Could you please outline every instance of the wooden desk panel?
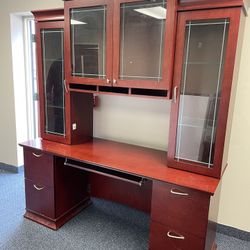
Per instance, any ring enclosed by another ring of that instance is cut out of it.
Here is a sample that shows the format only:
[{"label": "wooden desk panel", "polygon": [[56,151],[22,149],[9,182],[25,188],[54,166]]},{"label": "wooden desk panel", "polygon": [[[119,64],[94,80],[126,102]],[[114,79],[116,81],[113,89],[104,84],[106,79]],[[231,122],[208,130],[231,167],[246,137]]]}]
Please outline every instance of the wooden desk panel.
[{"label": "wooden desk panel", "polygon": [[144,177],[149,179],[162,181],[202,191],[210,194],[214,194],[220,180],[214,178],[200,175],[167,167],[167,152],[133,145],[95,138],[91,141],[77,145],[67,145],[45,140],[39,139],[29,141],[19,144],[23,147],[33,148],[62,157],[100,166],[125,172]]},{"label": "wooden desk panel", "polygon": [[88,179],[90,186],[90,196],[108,200],[120,203],[134,208],[138,210],[145,211],[143,212],[151,214],[151,208],[152,186],[152,181],[149,180],[144,182],[141,186],[137,185],[124,181],[104,176],[99,174],[89,173],[89,177]]}]

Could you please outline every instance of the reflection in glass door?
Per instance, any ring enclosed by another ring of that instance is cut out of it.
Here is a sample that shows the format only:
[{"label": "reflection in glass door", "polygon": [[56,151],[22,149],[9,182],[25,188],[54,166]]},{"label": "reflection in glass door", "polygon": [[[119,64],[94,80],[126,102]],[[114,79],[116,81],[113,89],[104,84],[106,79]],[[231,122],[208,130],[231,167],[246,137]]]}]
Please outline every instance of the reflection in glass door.
[{"label": "reflection in glass door", "polygon": [[71,56],[72,54],[71,62],[72,60],[71,67],[71,75],[78,77],[106,79],[106,18],[107,6],[95,6],[97,7],[81,8],[70,9],[71,44]]},{"label": "reflection in glass door", "polygon": [[165,29],[167,13],[166,5],[166,1],[157,0],[155,1],[141,1],[121,4],[120,9],[120,62],[119,79],[124,80],[141,80],[154,81],[158,82],[163,79],[162,72],[165,37]]},{"label": "reflection in glass door", "polygon": [[41,29],[42,58],[43,70],[44,95],[45,111],[45,133],[57,135],[61,136],[65,136],[65,106],[64,83],[64,33],[63,29]]},{"label": "reflection in glass door", "polygon": [[203,164],[210,168],[213,166],[214,156],[214,149],[217,127],[217,120],[221,94],[221,86],[223,74],[225,55],[227,43],[229,24],[229,19],[219,19],[217,20],[210,20],[188,21],[186,24],[184,57],[182,75],[182,80],[180,88],[180,94],[179,111],[176,144],[175,159],[179,161],[183,160],[195,162]]}]

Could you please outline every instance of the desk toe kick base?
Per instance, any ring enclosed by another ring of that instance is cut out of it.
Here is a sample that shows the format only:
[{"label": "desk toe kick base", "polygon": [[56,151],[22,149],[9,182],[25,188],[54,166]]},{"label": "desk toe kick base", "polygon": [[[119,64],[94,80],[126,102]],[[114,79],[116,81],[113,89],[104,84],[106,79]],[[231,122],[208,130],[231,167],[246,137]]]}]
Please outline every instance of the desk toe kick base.
[{"label": "desk toe kick base", "polygon": [[53,219],[46,217],[45,216],[32,211],[27,210],[25,214],[24,213],[24,217],[49,228],[55,230],[57,230],[62,226],[68,221],[79,213],[91,204],[91,201],[89,197],[88,197],[76,206],[71,209],[59,217],[55,219]]}]

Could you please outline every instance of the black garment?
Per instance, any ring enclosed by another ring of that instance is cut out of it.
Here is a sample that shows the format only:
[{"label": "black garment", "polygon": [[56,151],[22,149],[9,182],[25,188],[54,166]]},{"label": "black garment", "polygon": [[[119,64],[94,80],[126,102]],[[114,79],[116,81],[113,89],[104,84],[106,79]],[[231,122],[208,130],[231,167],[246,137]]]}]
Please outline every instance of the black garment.
[{"label": "black garment", "polygon": [[47,76],[46,85],[46,95],[47,111],[46,130],[50,133],[55,133],[64,134],[64,88],[64,82],[63,84],[64,79],[64,75],[62,59],[59,59],[54,61],[51,65]]},{"label": "black garment", "polygon": [[64,105],[63,104],[63,70],[62,66],[63,68],[62,60],[60,59],[58,59],[51,64],[47,77],[46,83],[46,87],[47,101],[49,105],[60,106]]}]

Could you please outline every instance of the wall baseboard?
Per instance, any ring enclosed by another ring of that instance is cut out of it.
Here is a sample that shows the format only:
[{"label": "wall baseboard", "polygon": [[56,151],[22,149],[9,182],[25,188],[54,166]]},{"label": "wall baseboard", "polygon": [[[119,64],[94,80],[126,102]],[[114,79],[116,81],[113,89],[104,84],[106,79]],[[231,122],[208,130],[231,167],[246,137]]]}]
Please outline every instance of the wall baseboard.
[{"label": "wall baseboard", "polygon": [[228,226],[220,224],[217,224],[217,232],[221,234],[227,235],[228,236],[233,237],[246,241],[250,241],[250,232],[248,232],[238,229]]},{"label": "wall baseboard", "polygon": [[23,171],[23,166],[18,167],[16,166],[11,165],[3,163],[0,162],[0,171],[3,170],[1,171],[5,171],[13,173],[21,173],[19,172]]}]

